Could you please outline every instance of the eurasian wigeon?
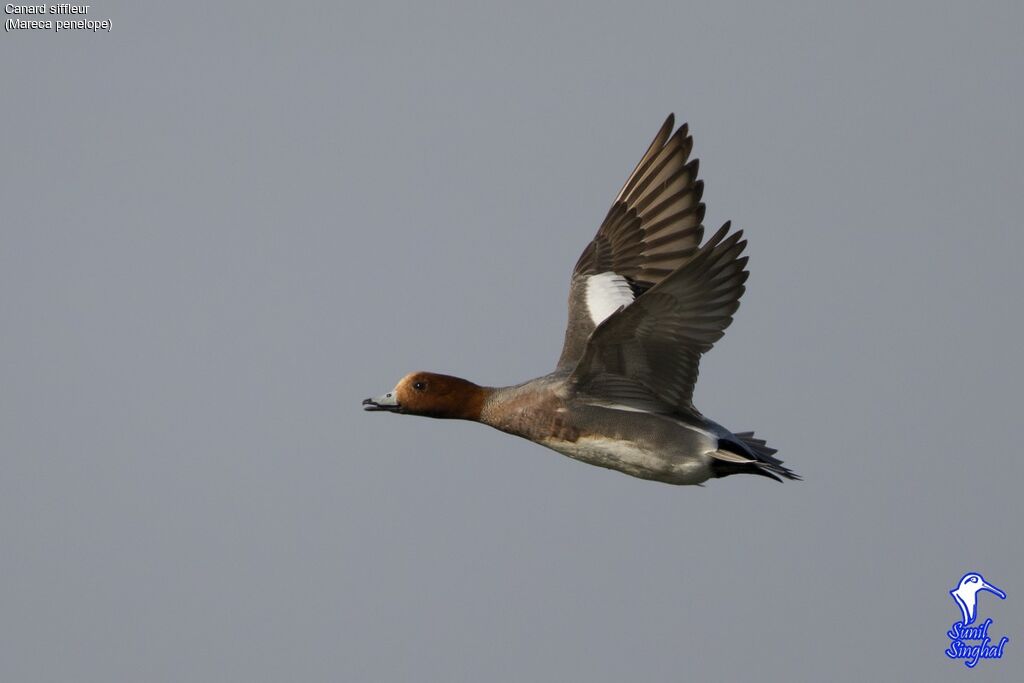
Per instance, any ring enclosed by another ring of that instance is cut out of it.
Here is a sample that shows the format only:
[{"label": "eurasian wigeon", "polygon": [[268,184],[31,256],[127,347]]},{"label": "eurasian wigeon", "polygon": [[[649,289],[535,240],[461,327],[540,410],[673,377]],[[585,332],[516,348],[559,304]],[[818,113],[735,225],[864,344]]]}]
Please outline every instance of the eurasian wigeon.
[{"label": "eurasian wigeon", "polygon": [[389,394],[362,401],[366,410],[475,421],[530,440],[581,461],[642,478],[674,484],[699,484],[711,478],[743,473],[798,479],[753,432],[732,432],[703,416],[691,402],[700,357],[723,335],[739,305],[747,275],[742,230],[731,233],[728,222],[702,245],[704,208],[697,159],[689,160],[692,143],[686,123],[673,133],[674,115],[670,115],[625,183],[593,240],[584,249],[571,275],[568,324],[561,354],[553,373],[510,387],[485,387],[460,378],[427,372],[408,373]]}]

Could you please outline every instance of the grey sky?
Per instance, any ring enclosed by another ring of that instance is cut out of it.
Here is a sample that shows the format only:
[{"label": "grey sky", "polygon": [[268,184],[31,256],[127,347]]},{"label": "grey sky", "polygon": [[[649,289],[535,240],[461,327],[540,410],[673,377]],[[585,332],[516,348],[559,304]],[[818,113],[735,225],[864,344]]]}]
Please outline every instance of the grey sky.
[{"label": "grey sky", "polygon": [[[731,3],[437,5],[107,3],[89,11],[115,23],[109,35],[5,33],[0,182],[0,679],[7,681],[412,681],[963,680],[963,665],[942,655],[957,609],[947,593],[966,570],[979,570],[1009,597],[983,596],[981,609],[1010,640],[1004,661],[980,662],[974,680],[1004,680],[1024,663],[1024,552],[1019,541],[1022,232],[1024,16],[1020,3],[782,4],[770,8]],[[692,125],[712,228],[729,218],[748,235],[751,277],[735,323],[703,363],[697,407],[734,430],[756,429],[806,481],[781,485],[751,476],[680,489],[593,468],[479,426],[361,413],[359,403],[417,368],[458,374],[489,385],[523,381],[553,368],[562,339],[569,270],[667,112]]]}]

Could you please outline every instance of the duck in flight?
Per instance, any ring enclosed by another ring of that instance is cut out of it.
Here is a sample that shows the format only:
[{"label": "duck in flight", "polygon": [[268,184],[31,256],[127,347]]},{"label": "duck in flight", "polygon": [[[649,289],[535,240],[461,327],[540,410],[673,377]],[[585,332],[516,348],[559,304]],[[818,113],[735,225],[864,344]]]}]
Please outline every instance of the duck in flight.
[{"label": "duck in flight", "polygon": [[389,393],[362,401],[365,410],[475,421],[527,439],[588,464],[616,470],[635,477],[675,484],[701,484],[709,479],[744,473],[760,475],[779,481],[798,478],[753,431],[734,433],[702,415],[691,402],[700,358],[722,336],[738,306],[748,274],[741,231],[731,232],[728,222],[702,244],[704,208],[697,160],[689,158],[693,143],[686,124],[674,130],[674,116],[670,115],[625,183],[592,241],[584,249],[571,275],[568,322],[562,351],[553,373],[509,387],[485,387],[457,377],[421,371],[405,375]]}]

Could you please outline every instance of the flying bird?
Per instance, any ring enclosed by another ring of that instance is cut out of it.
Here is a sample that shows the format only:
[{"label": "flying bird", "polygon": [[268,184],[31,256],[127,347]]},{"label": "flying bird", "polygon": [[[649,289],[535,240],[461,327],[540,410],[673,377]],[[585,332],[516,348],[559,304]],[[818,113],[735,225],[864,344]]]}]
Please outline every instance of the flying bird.
[{"label": "flying bird", "polygon": [[732,231],[728,222],[704,242],[703,182],[698,179],[698,160],[689,158],[693,143],[686,124],[674,130],[674,115],[670,115],[621,189],[593,239],[586,245],[570,277],[568,322],[561,354],[552,373],[510,387],[485,387],[457,377],[423,371],[406,374],[390,392],[362,401],[365,410],[475,421],[527,439],[586,463],[615,470],[640,478],[684,486],[744,472],[776,479],[799,479],[754,432],[733,432],[703,416],[692,402],[699,361],[730,325],[748,276],[742,231]]}]

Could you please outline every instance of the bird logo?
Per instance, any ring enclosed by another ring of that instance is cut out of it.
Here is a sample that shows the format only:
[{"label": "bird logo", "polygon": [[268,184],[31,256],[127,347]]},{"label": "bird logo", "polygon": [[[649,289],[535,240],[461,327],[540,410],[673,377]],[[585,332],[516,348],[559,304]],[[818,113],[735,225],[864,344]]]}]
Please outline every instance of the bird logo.
[{"label": "bird logo", "polygon": [[977,613],[977,594],[981,591],[988,591],[1002,599],[1006,599],[1006,594],[1001,590],[985,581],[979,573],[969,572],[961,578],[956,588],[949,592],[961,610],[963,616],[962,623],[965,627],[975,621]]}]

